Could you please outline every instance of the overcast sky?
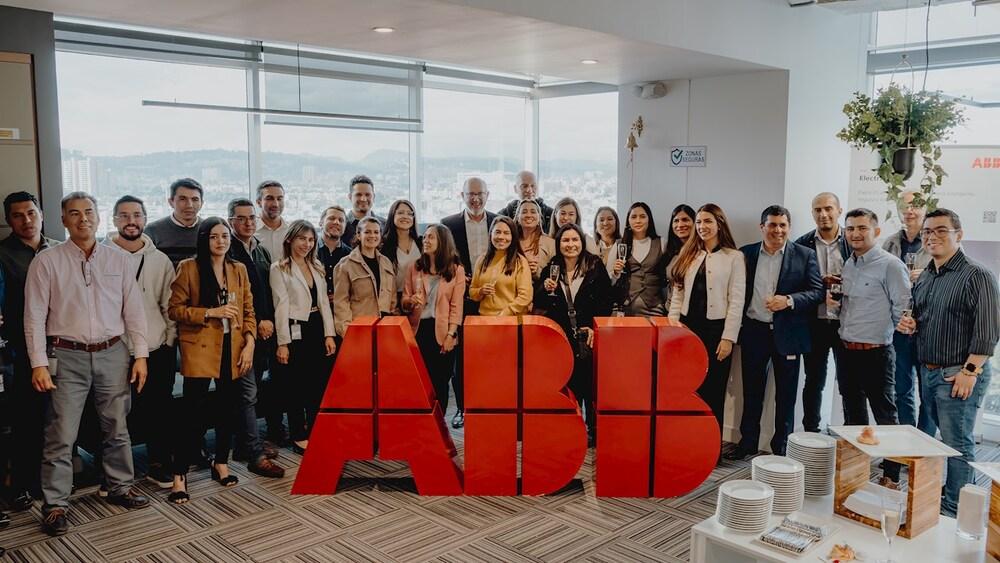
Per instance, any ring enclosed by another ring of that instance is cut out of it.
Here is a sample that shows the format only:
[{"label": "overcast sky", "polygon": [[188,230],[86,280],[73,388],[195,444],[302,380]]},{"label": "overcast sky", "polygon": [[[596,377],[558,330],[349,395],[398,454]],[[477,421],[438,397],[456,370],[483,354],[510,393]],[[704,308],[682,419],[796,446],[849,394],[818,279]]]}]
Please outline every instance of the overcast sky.
[{"label": "overcast sky", "polygon": [[[57,58],[61,137],[63,149],[81,150],[93,156],[131,155],[170,150],[247,149],[245,114],[213,111],[142,107],[141,99],[246,106],[245,74],[242,70],[171,64],[59,52]],[[425,89],[423,155],[430,157],[488,156],[522,158],[529,115],[523,99]],[[564,158],[603,160],[616,159],[617,133],[617,95],[605,94],[541,101],[540,154],[543,159]],[[337,156],[355,161],[378,149],[408,150],[407,134],[303,127],[265,126],[262,150]]]}]

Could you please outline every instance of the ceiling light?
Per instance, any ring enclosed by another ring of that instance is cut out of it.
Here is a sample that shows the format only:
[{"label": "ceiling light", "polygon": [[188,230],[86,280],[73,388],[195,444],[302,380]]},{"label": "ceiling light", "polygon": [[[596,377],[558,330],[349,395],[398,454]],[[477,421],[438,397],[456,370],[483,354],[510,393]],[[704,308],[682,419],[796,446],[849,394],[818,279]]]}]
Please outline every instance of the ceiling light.
[{"label": "ceiling light", "polygon": [[598,64],[598,61],[595,59],[584,59],[580,61],[581,64],[590,65]]},{"label": "ceiling light", "polygon": [[393,33],[396,29],[392,27],[381,26],[376,27],[372,27],[372,31],[376,33],[386,34]]}]

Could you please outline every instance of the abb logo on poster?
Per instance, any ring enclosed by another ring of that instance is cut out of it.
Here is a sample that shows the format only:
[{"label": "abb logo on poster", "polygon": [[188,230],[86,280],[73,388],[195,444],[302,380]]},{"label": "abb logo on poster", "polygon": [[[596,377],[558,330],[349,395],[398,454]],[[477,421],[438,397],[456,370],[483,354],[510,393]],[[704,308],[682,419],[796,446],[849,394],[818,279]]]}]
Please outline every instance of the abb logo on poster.
[{"label": "abb logo on poster", "polygon": [[[583,463],[587,446],[586,430],[575,400],[567,386],[573,367],[573,350],[558,325],[543,316],[514,317],[467,317],[464,329],[465,435],[464,468],[455,463],[456,452],[408,321],[404,317],[361,318],[350,325],[334,368],[292,494],[334,494],[346,460],[378,459],[408,461],[420,495],[538,495],[556,492],[571,481]],[[704,345],[688,329],[669,325],[666,319],[597,318],[594,353],[597,406],[596,488],[597,496],[638,497],[669,497],[682,495],[698,487],[714,469],[720,449],[720,430],[714,416],[696,393],[706,374],[708,361]],[[518,468],[518,441],[521,445],[521,460]]]}]

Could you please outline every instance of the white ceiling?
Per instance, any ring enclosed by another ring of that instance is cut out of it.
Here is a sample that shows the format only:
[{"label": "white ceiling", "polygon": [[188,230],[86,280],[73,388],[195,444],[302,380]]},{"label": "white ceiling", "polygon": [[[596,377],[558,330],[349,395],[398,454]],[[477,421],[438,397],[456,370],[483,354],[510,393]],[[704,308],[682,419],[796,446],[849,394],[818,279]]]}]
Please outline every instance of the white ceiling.
[{"label": "white ceiling", "polygon": [[[691,78],[770,69],[762,65],[538,20],[433,0],[0,0],[0,3],[68,16],[247,39],[296,43],[357,52],[395,56],[413,60],[533,76],[621,84],[664,79]],[[398,30],[391,34],[376,34],[370,30],[375,26],[391,26]],[[581,65],[581,59],[598,59],[598,65]]]}]

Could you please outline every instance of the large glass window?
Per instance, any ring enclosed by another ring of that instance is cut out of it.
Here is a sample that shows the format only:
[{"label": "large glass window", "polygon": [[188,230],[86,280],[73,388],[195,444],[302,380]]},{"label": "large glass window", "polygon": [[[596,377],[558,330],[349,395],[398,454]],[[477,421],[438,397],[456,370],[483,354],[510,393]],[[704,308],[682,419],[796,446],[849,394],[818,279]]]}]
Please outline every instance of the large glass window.
[{"label": "large glass window", "polygon": [[248,194],[249,176],[246,118],[244,114],[141,106],[141,100],[149,99],[242,106],[246,104],[246,78],[243,70],[59,52],[57,56],[60,127],[64,191],[83,190],[98,197],[102,220],[101,233],[112,230],[111,211],[114,201],[123,194],[130,194],[144,199],[151,219],[169,214],[167,199],[170,182],[181,177],[192,177],[200,181],[206,189],[203,216],[224,215],[229,199]]},{"label": "large glass window", "polygon": [[[414,202],[421,224],[461,211],[460,187],[469,176],[481,176],[492,193],[486,208],[496,212],[515,196],[512,186],[518,171],[537,168],[541,193],[550,205],[567,194],[579,200],[586,223],[600,205],[615,205],[616,188],[617,92],[532,101],[534,81],[528,77],[502,76],[395,60],[371,59],[319,50],[307,51],[256,42],[200,37],[193,39],[153,30],[120,29],[76,22],[56,22],[64,191],[85,190],[99,197],[103,233],[113,228],[109,213],[115,199],[127,193],[145,199],[151,220],[170,214],[166,193],[173,179],[191,176],[206,186],[204,216],[225,215],[227,202],[236,197],[253,197],[255,183],[273,178],[286,186],[286,218],[317,221],[320,210],[330,204],[349,205],[348,188],[351,177],[362,173],[375,180],[375,213],[385,214],[394,199],[407,198]],[[200,108],[143,106],[142,100],[220,107]]]},{"label": "large glass window", "polygon": [[513,196],[512,188],[515,174],[525,168],[526,135],[529,128],[527,98],[489,95],[426,88],[424,92],[424,132],[421,139],[423,186],[415,203],[418,207],[417,217],[421,223],[435,221],[463,209],[460,194],[463,181],[470,176],[480,176],[488,183],[490,193],[487,209],[498,212]]},{"label": "large glass window", "polygon": [[369,176],[375,184],[374,212],[384,216],[393,200],[410,197],[408,133],[338,129],[300,126],[266,125],[262,129],[262,164],[263,178],[279,180],[287,189],[285,217],[291,220],[304,218],[317,225],[320,211],[331,204],[338,204],[346,208],[350,206],[348,194],[350,179],[359,173]]},{"label": "large glass window", "polygon": [[[1000,65],[979,59],[981,54],[974,45],[1000,41],[1000,6],[984,5],[977,8],[968,3],[954,3],[927,7],[878,13],[875,52],[884,47],[917,49],[930,48],[929,60],[936,65],[943,59],[934,50],[941,48],[955,54],[964,48],[967,58],[949,59],[944,68],[933,68],[925,72],[918,63],[912,76],[909,71],[901,72],[902,64],[894,76],[883,74],[873,77],[874,89],[884,88],[892,80],[902,86],[916,90],[924,88],[958,98],[964,98],[977,102],[1000,102]],[[967,122],[956,129],[945,144],[973,146],[985,156],[993,155],[1000,146],[1000,107],[979,107],[972,104],[962,106]],[[1000,438],[1000,358],[1000,345],[990,360],[994,374],[984,400],[984,420],[989,423],[983,432],[991,439]],[[968,234],[963,241],[963,251],[972,258],[984,264],[995,273],[1000,271],[1000,233],[994,230],[987,240],[977,240]],[[985,213],[991,213],[995,223],[995,201],[983,201]]]},{"label": "large glass window", "polygon": [[591,233],[596,210],[602,206],[617,207],[617,149],[618,93],[612,92],[566,97],[541,99],[539,104],[539,181],[542,187],[542,194],[549,205],[554,205],[562,197],[574,197],[581,209],[581,222],[586,232]]}]

